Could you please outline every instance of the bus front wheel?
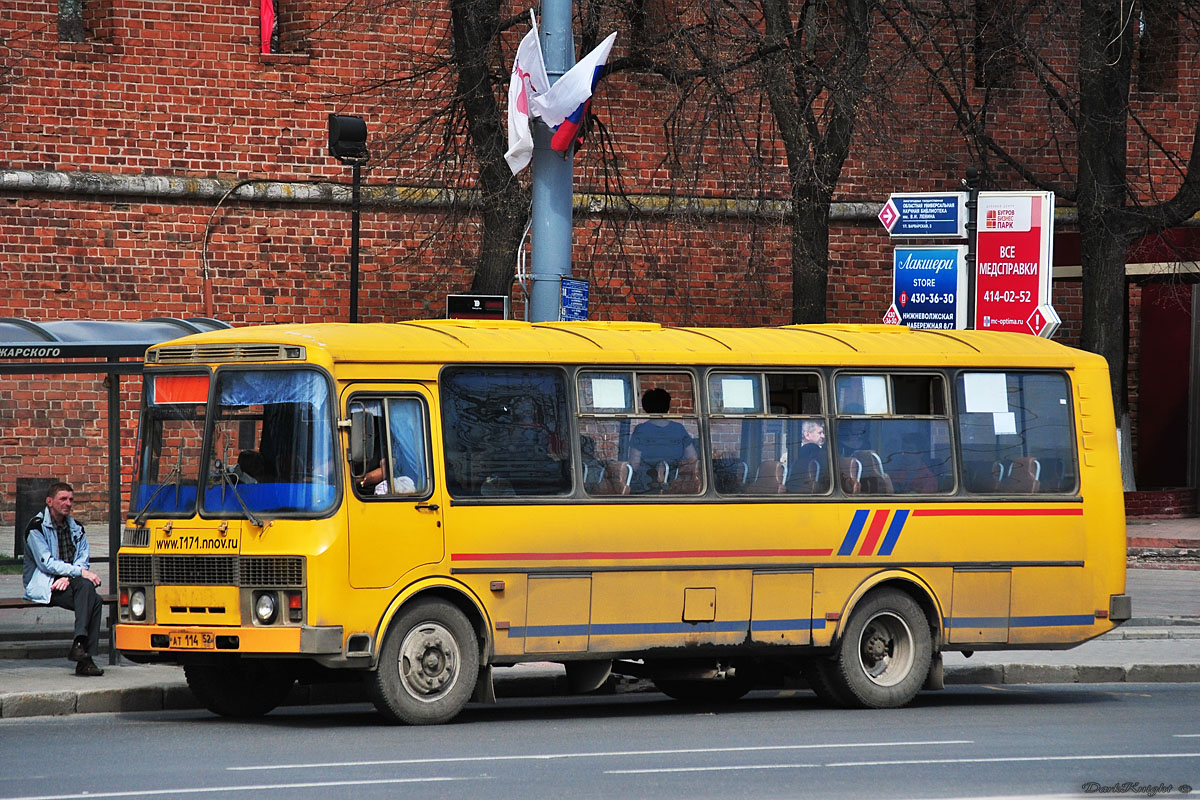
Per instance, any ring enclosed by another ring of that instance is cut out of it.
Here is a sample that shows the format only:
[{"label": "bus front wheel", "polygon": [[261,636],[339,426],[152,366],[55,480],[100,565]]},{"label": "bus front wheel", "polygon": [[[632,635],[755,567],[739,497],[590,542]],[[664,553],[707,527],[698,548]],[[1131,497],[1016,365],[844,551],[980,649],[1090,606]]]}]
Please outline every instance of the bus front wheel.
[{"label": "bus front wheel", "polygon": [[368,678],[368,687],[374,704],[389,720],[414,725],[443,723],[455,717],[472,696],[479,669],[479,653],[474,632],[467,618],[458,608],[440,600],[424,600],[416,603],[400,612],[389,628],[381,648],[378,667]]},{"label": "bus front wheel", "polygon": [[285,700],[295,681],[295,675],[279,665],[231,658],[222,662],[188,664],[184,666],[185,679],[191,692],[204,707],[218,715],[237,718],[249,718],[261,716],[274,709]]},{"label": "bus front wheel", "polygon": [[932,640],[928,621],[920,607],[907,593],[894,589],[882,589],[868,595],[853,612],[838,648],[834,673],[839,697],[856,706],[870,708],[891,708],[905,705],[913,699],[925,683],[932,657]]}]

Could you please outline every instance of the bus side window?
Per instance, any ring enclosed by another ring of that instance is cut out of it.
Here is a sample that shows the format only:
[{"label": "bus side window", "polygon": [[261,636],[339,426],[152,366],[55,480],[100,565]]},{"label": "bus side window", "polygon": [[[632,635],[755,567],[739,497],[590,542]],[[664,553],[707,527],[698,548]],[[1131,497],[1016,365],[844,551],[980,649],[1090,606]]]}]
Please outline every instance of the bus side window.
[{"label": "bus side window", "polygon": [[1067,493],[1075,491],[1078,477],[1069,384],[1064,374],[1049,372],[963,372],[957,377],[958,433],[967,490],[978,494],[1028,494]]},{"label": "bus side window", "polygon": [[559,495],[571,491],[572,479],[565,379],[561,370],[529,367],[458,367],[445,370],[442,386],[442,423],[447,466],[447,483],[451,494],[457,497],[489,497]]}]

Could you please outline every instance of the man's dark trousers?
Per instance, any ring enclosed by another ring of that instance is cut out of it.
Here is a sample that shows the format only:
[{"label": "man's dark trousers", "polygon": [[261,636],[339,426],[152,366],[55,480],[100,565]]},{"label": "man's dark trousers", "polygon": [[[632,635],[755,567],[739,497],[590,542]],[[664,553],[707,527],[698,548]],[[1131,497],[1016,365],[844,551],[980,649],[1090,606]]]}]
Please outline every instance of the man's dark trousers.
[{"label": "man's dark trousers", "polygon": [[89,653],[94,659],[98,652],[103,603],[96,591],[95,585],[88,579],[81,577],[72,577],[68,588],[60,591],[52,591],[49,605],[74,610],[75,616],[75,625],[74,634],[76,638],[83,637],[87,639]]}]

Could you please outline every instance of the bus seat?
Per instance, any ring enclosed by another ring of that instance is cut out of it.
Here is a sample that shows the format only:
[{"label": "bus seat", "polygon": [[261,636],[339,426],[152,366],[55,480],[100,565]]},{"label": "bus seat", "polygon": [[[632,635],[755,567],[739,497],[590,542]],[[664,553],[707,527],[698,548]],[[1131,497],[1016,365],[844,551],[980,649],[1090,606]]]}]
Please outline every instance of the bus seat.
[{"label": "bus seat", "polygon": [[894,488],[898,493],[921,494],[933,494],[940,491],[937,478],[924,460],[921,454],[909,451],[900,451],[892,455],[888,462],[889,469],[887,473],[892,480]]},{"label": "bus seat", "polygon": [[725,494],[736,494],[744,492],[748,476],[748,465],[743,461],[731,456],[723,456],[713,460],[713,464],[715,485],[718,492]]},{"label": "bus seat", "polygon": [[861,465],[860,491],[864,493],[875,494],[887,494],[894,493],[894,488],[892,480],[884,471],[881,458],[875,450],[861,450],[854,453],[853,457],[859,461]]},{"label": "bus seat", "polygon": [[630,494],[633,471],[632,465],[624,461],[610,461],[605,464],[604,471],[604,478],[598,485],[595,493],[603,495],[626,495]]},{"label": "bus seat", "polygon": [[585,490],[589,493],[596,493],[596,488],[604,478],[604,465],[598,462],[585,462],[583,465],[583,479]]},{"label": "bus seat", "polygon": [[701,487],[701,483],[698,472],[698,464],[694,462],[687,462],[676,468],[665,489],[666,494],[699,494]]},{"label": "bus seat", "polygon": [[847,494],[856,494],[860,492],[861,486],[862,464],[858,459],[851,457],[840,457],[839,462],[839,470],[842,489]]},{"label": "bus seat", "polygon": [[747,492],[757,494],[775,494],[783,492],[786,479],[786,470],[783,464],[777,460],[768,460],[761,463],[754,480],[747,488]]},{"label": "bus seat", "polygon": [[785,486],[785,491],[789,493],[812,494],[817,494],[824,491],[822,472],[822,461],[816,458],[808,460],[807,464],[788,470],[788,477]]},{"label": "bus seat", "polygon": [[1023,494],[1038,493],[1040,486],[1040,464],[1036,458],[1027,456],[1014,458],[1009,466],[1007,474],[999,489],[1004,493]]}]

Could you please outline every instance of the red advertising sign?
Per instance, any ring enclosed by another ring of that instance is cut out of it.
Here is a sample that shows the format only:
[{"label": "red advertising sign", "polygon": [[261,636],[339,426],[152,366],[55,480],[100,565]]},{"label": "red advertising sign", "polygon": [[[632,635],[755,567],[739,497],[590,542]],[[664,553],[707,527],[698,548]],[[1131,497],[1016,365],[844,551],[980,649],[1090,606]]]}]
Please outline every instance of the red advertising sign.
[{"label": "red advertising sign", "polygon": [[975,327],[980,330],[995,330],[1028,333],[1049,337],[1057,327],[1058,317],[1050,306],[1051,253],[1054,195],[1046,192],[980,192],[978,208],[978,232],[976,250],[976,284]]}]

